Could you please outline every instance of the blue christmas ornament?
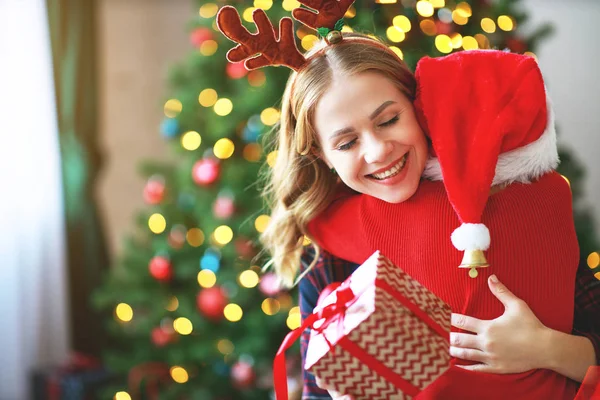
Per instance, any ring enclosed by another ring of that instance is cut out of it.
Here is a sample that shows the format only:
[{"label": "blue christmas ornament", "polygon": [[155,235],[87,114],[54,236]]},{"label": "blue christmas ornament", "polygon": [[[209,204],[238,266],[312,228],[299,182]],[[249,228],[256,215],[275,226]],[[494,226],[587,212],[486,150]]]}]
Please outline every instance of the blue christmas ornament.
[{"label": "blue christmas ornament", "polygon": [[260,131],[253,130],[246,126],[243,131],[242,133],[242,137],[245,142],[256,142],[258,138]]},{"label": "blue christmas ornament", "polygon": [[177,119],[173,118],[166,118],[161,124],[160,131],[161,129],[161,134],[166,138],[171,138],[176,137],[179,133],[179,123]]},{"label": "blue christmas ornament", "polygon": [[230,371],[230,367],[228,365],[221,361],[214,363],[213,368],[216,374],[220,375],[221,376],[228,376]]},{"label": "blue christmas ornament", "polygon": [[263,129],[264,125],[261,120],[259,115],[253,115],[248,119],[247,126],[251,130],[260,132]]},{"label": "blue christmas ornament", "polygon": [[205,252],[200,261],[200,268],[204,270],[205,269],[209,270],[215,273],[219,270],[220,266],[220,254],[218,251],[209,248]]}]

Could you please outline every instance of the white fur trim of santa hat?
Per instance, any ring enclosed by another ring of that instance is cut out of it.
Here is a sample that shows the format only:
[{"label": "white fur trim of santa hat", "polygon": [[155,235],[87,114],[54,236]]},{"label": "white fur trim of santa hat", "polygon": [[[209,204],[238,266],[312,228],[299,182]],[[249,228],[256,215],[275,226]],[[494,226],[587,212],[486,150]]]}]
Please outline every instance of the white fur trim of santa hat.
[{"label": "white fur trim of santa hat", "polygon": [[483,224],[463,223],[461,226],[454,230],[451,236],[451,240],[455,248],[462,251],[469,250],[486,250],[489,248],[491,239],[489,229]]},{"label": "white fur trim of santa hat", "polygon": [[[515,182],[528,183],[538,178],[546,173],[556,169],[559,163],[559,159],[557,147],[557,139],[555,125],[555,117],[551,102],[547,94],[546,96],[548,120],[545,130],[539,139],[525,146],[500,154],[498,160],[492,185],[507,184]],[[427,161],[425,169],[423,173],[423,177],[435,181],[443,180],[441,169],[438,158],[434,157],[430,157]]]}]

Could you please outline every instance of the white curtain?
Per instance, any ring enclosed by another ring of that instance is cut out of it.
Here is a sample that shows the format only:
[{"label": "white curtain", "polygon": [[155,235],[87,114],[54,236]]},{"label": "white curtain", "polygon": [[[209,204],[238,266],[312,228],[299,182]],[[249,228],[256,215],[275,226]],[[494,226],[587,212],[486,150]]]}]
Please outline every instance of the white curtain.
[{"label": "white curtain", "polygon": [[67,281],[65,263],[65,242],[59,144],[49,35],[45,0],[0,0],[0,400],[23,400],[31,398],[30,387],[30,372],[35,366],[64,362],[68,349]]}]

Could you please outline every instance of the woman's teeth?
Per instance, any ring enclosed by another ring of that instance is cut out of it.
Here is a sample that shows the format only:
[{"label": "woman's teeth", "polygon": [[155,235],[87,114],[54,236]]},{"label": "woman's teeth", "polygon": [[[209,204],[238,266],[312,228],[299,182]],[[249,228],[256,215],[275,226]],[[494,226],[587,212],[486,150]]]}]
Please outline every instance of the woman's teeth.
[{"label": "woman's teeth", "polygon": [[369,175],[376,179],[381,180],[389,178],[396,175],[400,172],[401,172],[405,164],[408,154],[407,152],[399,161],[397,164],[390,169],[381,173],[373,174]]}]

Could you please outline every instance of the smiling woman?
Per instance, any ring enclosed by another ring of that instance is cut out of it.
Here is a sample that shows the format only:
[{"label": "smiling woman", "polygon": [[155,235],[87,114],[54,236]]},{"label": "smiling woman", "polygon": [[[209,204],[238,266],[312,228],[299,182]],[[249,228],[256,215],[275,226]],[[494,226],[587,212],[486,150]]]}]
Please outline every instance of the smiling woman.
[{"label": "smiling woman", "polygon": [[270,223],[261,238],[266,250],[271,254],[274,267],[286,284],[292,285],[299,266],[298,262],[302,249],[302,237],[307,234],[307,223],[330,204],[338,188],[338,176],[331,172],[332,167],[349,189],[367,193],[390,202],[400,202],[411,196],[417,187],[427,157],[427,142],[414,114],[412,104],[415,94],[415,78],[398,55],[378,41],[360,34],[344,34],[344,40],[333,47],[320,42],[307,56],[307,64],[290,76],[282,101],[281,123],[276,137],[278,153],[275,165],[269,172],[265,193],[272,211]]}]

